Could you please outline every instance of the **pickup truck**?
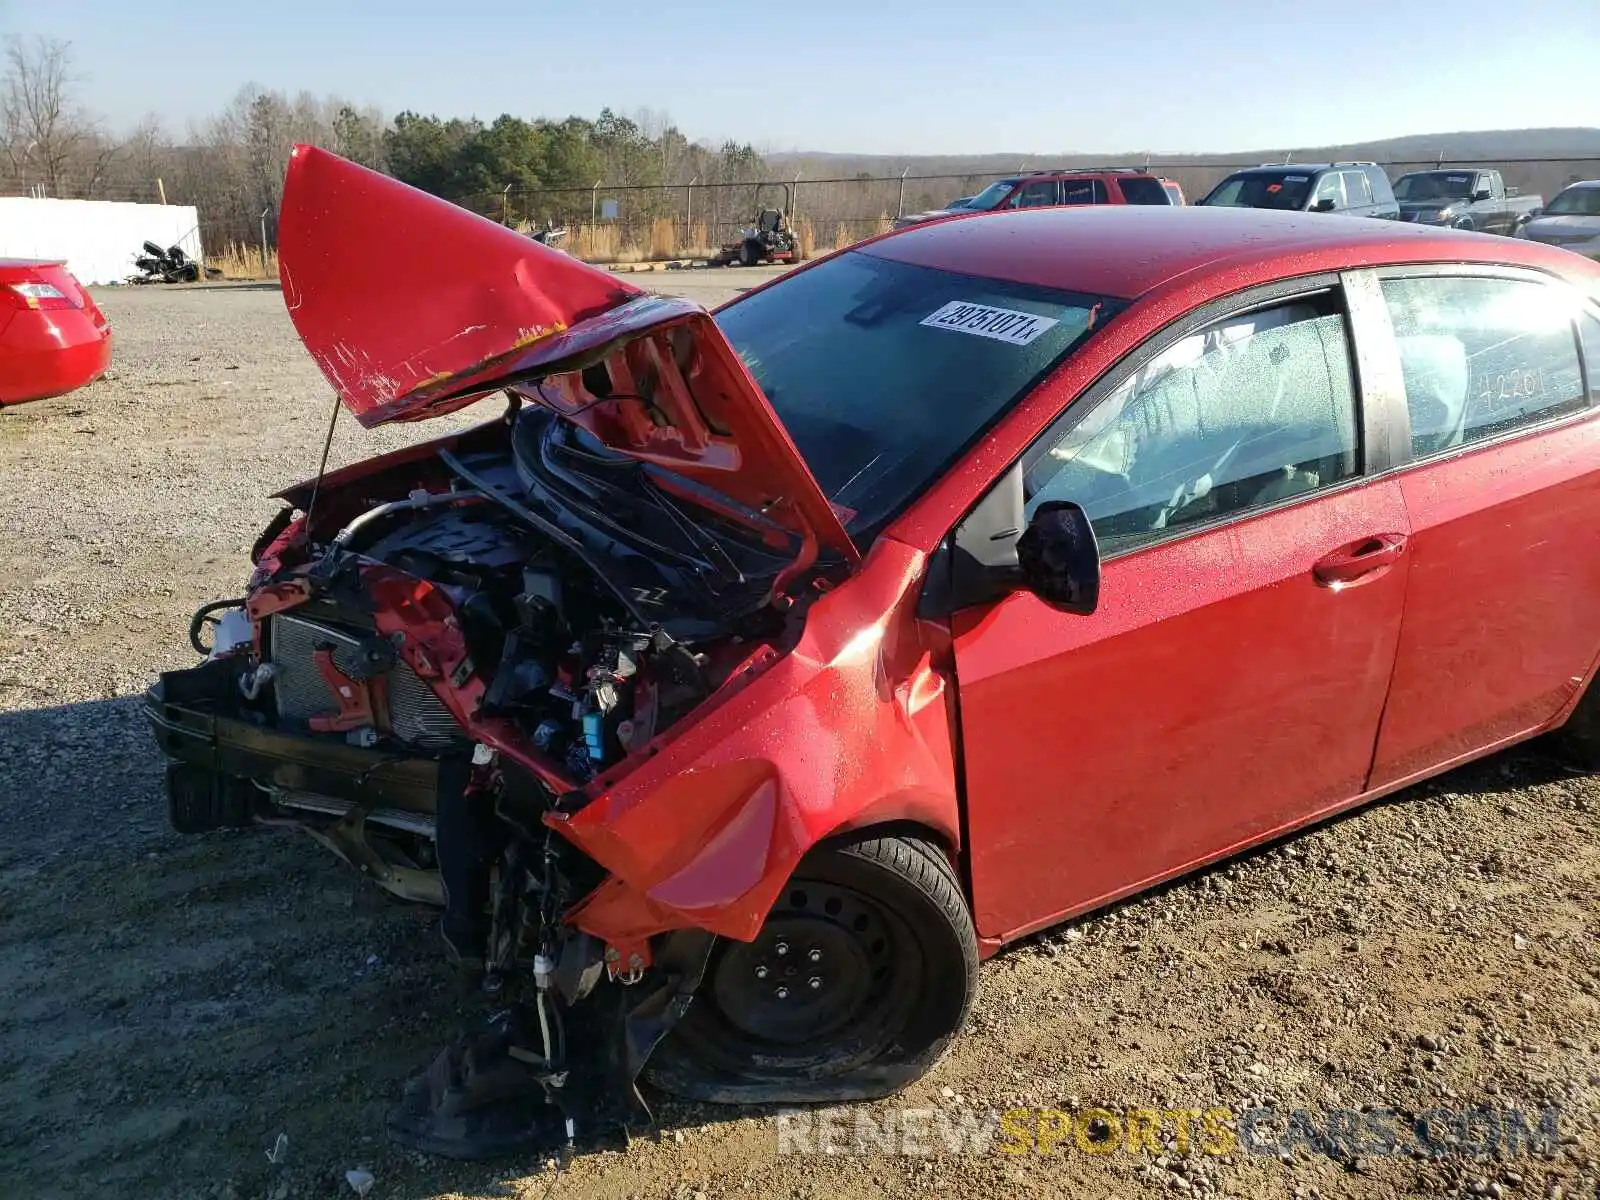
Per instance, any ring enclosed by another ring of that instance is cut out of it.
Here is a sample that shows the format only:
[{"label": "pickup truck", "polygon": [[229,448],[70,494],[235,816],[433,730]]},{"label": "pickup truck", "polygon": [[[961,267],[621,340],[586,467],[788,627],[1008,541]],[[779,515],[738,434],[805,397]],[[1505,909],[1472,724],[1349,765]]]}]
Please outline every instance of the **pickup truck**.
[{"label": "pickup truck", "polygon": [[1406,173],[1395,182],[1394,191],[1401,207],[1401,220],[1513,236],[1543,207],[1543,196],[1520,197],[1516,188],[1507,189],[1499,171],[1478,169],[1441,170]]}]

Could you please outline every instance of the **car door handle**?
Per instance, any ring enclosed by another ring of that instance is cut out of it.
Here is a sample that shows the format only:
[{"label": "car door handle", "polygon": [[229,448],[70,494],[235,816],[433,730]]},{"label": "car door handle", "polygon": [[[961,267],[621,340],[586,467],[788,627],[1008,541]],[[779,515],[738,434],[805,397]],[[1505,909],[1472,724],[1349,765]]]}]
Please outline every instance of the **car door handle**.
[{"label": "car door handle", "polygon": [[1353,583],[1399,561],[1404,551],[1407,539],[1403,534],[1388,533],[1368,536],[1334,550],[1313,564],[1312,572],[1316,582],[1324,586],[1336,586]]}]

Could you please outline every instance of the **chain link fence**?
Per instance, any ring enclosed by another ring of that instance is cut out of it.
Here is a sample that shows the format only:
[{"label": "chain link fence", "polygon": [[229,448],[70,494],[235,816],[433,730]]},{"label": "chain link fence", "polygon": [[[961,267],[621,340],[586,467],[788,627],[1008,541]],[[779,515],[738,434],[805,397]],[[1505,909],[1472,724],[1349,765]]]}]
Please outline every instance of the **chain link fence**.
[{"label": "chain link fence", "polygon": [[[891,228],[896,216],[943,207],[954,199],[975,193],[1005,173],[975,173],[900,175],[807,179],[802,175],[743,182],[689,183],[663,186],[598,183],[591,187],[532,190],[508,189],[464,198],[463,205],[512,226],[532,231],[550,222],[570,228],[569,249],[580,257],[603,263],[702,257],[735,240],[763,208],[779,208],[790,214],[808,255],[844,246]],[[1573,180],[1600,178],[1600,158],[1515,158],[1464,160],[1442,157],[1379,162],[1392,180],[1407,172],[1443,168],[1500,170],[1508,185],[1523,194],[1550,197]],[[1179,183],[1192,204],[1232,171],[1262,164],[1262,159],[1167,159],[1111,163],[1066,159],[1057,168],[1080,171],[1105,166],[1140,167]]]},{"label": "chain link fence", "polygon": [[[789,213],[807,256],[842,247],[891,228],[896,216],[943,207],[958,197],[973,194],[1006,172],[913,174],[909,169],[902,174],[809,179],[775,170],[764,180],[637,185],[599,181],[588,187],[524,190],[513,187],[463,197],[456,202],[491,219],[530,232],[551,223],[569,228],[566,248],[583,259],[604,263],[703,258],[737,239],[764,207]],[[209,258],[225,261],[230,274],[275,273],[276,213],[253,201],[238,173],[188,169],[173,177],[121,175],[47,190],[33,179],[0,178],[0,195],[51,195],[155,204],[194,204],[200,213],[200,235]],[[1600,178],[1600,159],[1533,157],[1467,160],[1443,157],[1379,162],[1392,179],[1409,171],[1443,168],[1496,168],[1520,194],[1549,197],[1574,180]],[[1230,172],[1262,161],[1238,157],[1148,158],[1110,164],[1075,155],[1055,162],[1052,169],[1083,170],[1106,166],[1141,167],[1180,184],[1192,204]],[[1044,169],[1032,162],[1014,174]]]}]

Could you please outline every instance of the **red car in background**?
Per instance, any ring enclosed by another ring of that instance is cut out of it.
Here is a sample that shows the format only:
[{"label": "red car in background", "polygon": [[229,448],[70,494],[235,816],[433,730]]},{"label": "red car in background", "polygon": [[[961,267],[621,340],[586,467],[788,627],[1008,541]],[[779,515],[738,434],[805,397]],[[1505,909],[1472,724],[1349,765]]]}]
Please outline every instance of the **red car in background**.
[{"label": "red car in background", "polygon": [[[148,697],[178,829],[259,823],[302,828],[399,896],[442,904],[444,937],[512,1016],[442,1054],[389,1118],[394,1137],[429,1152],[483,1156],[628,1116],[636,1077],[701,1101],[808,1102],[883,1096],[925,1073],[966,1018],[980,960],[1019,938],[1519,741],[1555,729],[1590,768],[1600,752],[1600,266],[1536,244],[1401,224],[1258,210],[1121,206],[956,217],[873,239],[802,268],[717,310],[648,294],[459,209],[314,149],[293,157],[280,225],[285,300],[304,343],[361,424],[421,420],[505,392],[501,418],[297,485],[259,541],[245,598],[203,608],[190,632],[207,661],[163,676]],[[198,629],[225,610],[209,648]]]},{"label": "red car in background", "polygon": [[1177,185],[1137,168],[1090,168],[1034,171],[997,180],[975,195],[957,199],[945,208],[906,215],[895,219],[896,229],[956,215],[1046,207],[1066,207],[1096,205],[1144,205],[1163,206],[1183,203],[1180,187],[1175,196],[1173,190]]},{"label": "red car in background", "polygon": [[60,261],[0,259],[0,406],[66,394],[99,378],[109,366],[111,354],[111,330],[105,317],[88,293]]}]

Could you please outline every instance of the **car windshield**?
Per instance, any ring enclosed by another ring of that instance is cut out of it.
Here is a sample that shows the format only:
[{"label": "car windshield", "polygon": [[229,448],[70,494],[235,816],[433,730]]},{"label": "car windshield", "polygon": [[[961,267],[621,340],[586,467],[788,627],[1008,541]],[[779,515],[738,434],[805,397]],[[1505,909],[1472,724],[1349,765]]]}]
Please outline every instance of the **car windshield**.
[{"label": "car windshield", "polygon": [[1404,176],[1396,184],[1394,190],[1397,199],[1403,201],[1447,200],[1468,198],[1471,193],[1472,175],[1468,173],[1452,172],[1430,172]]},{"label": "car windshield", "polygon": [[779,284],[734,302],[716,313],[717,323],[746,364],[852,535],[869,535],[905,506],[1054,367],[1123,306],[1121,301],[902,264],[858,251],[841,253]]},{"label": "car windshield", "polygon": [[999,181],[990,185],[968,200],[963,207],[968,210],[987,211],[996,208],[1011,192],[1015,186],[1014,181]]},{"label": "car windshield", "polygon": [[1561,192],[1552,199],[1544,210],[1545,215],[1565,215],[1600,216],[1600,186],[1573,186]]},{"label": "car windshield", "polygon": [[1279,172],[1256,172],[1236,175],[1225,180],[1202,201],[1202,205],[1294,210],[1302,209],[1311,189],[1312,177],[1307,173]]}]

